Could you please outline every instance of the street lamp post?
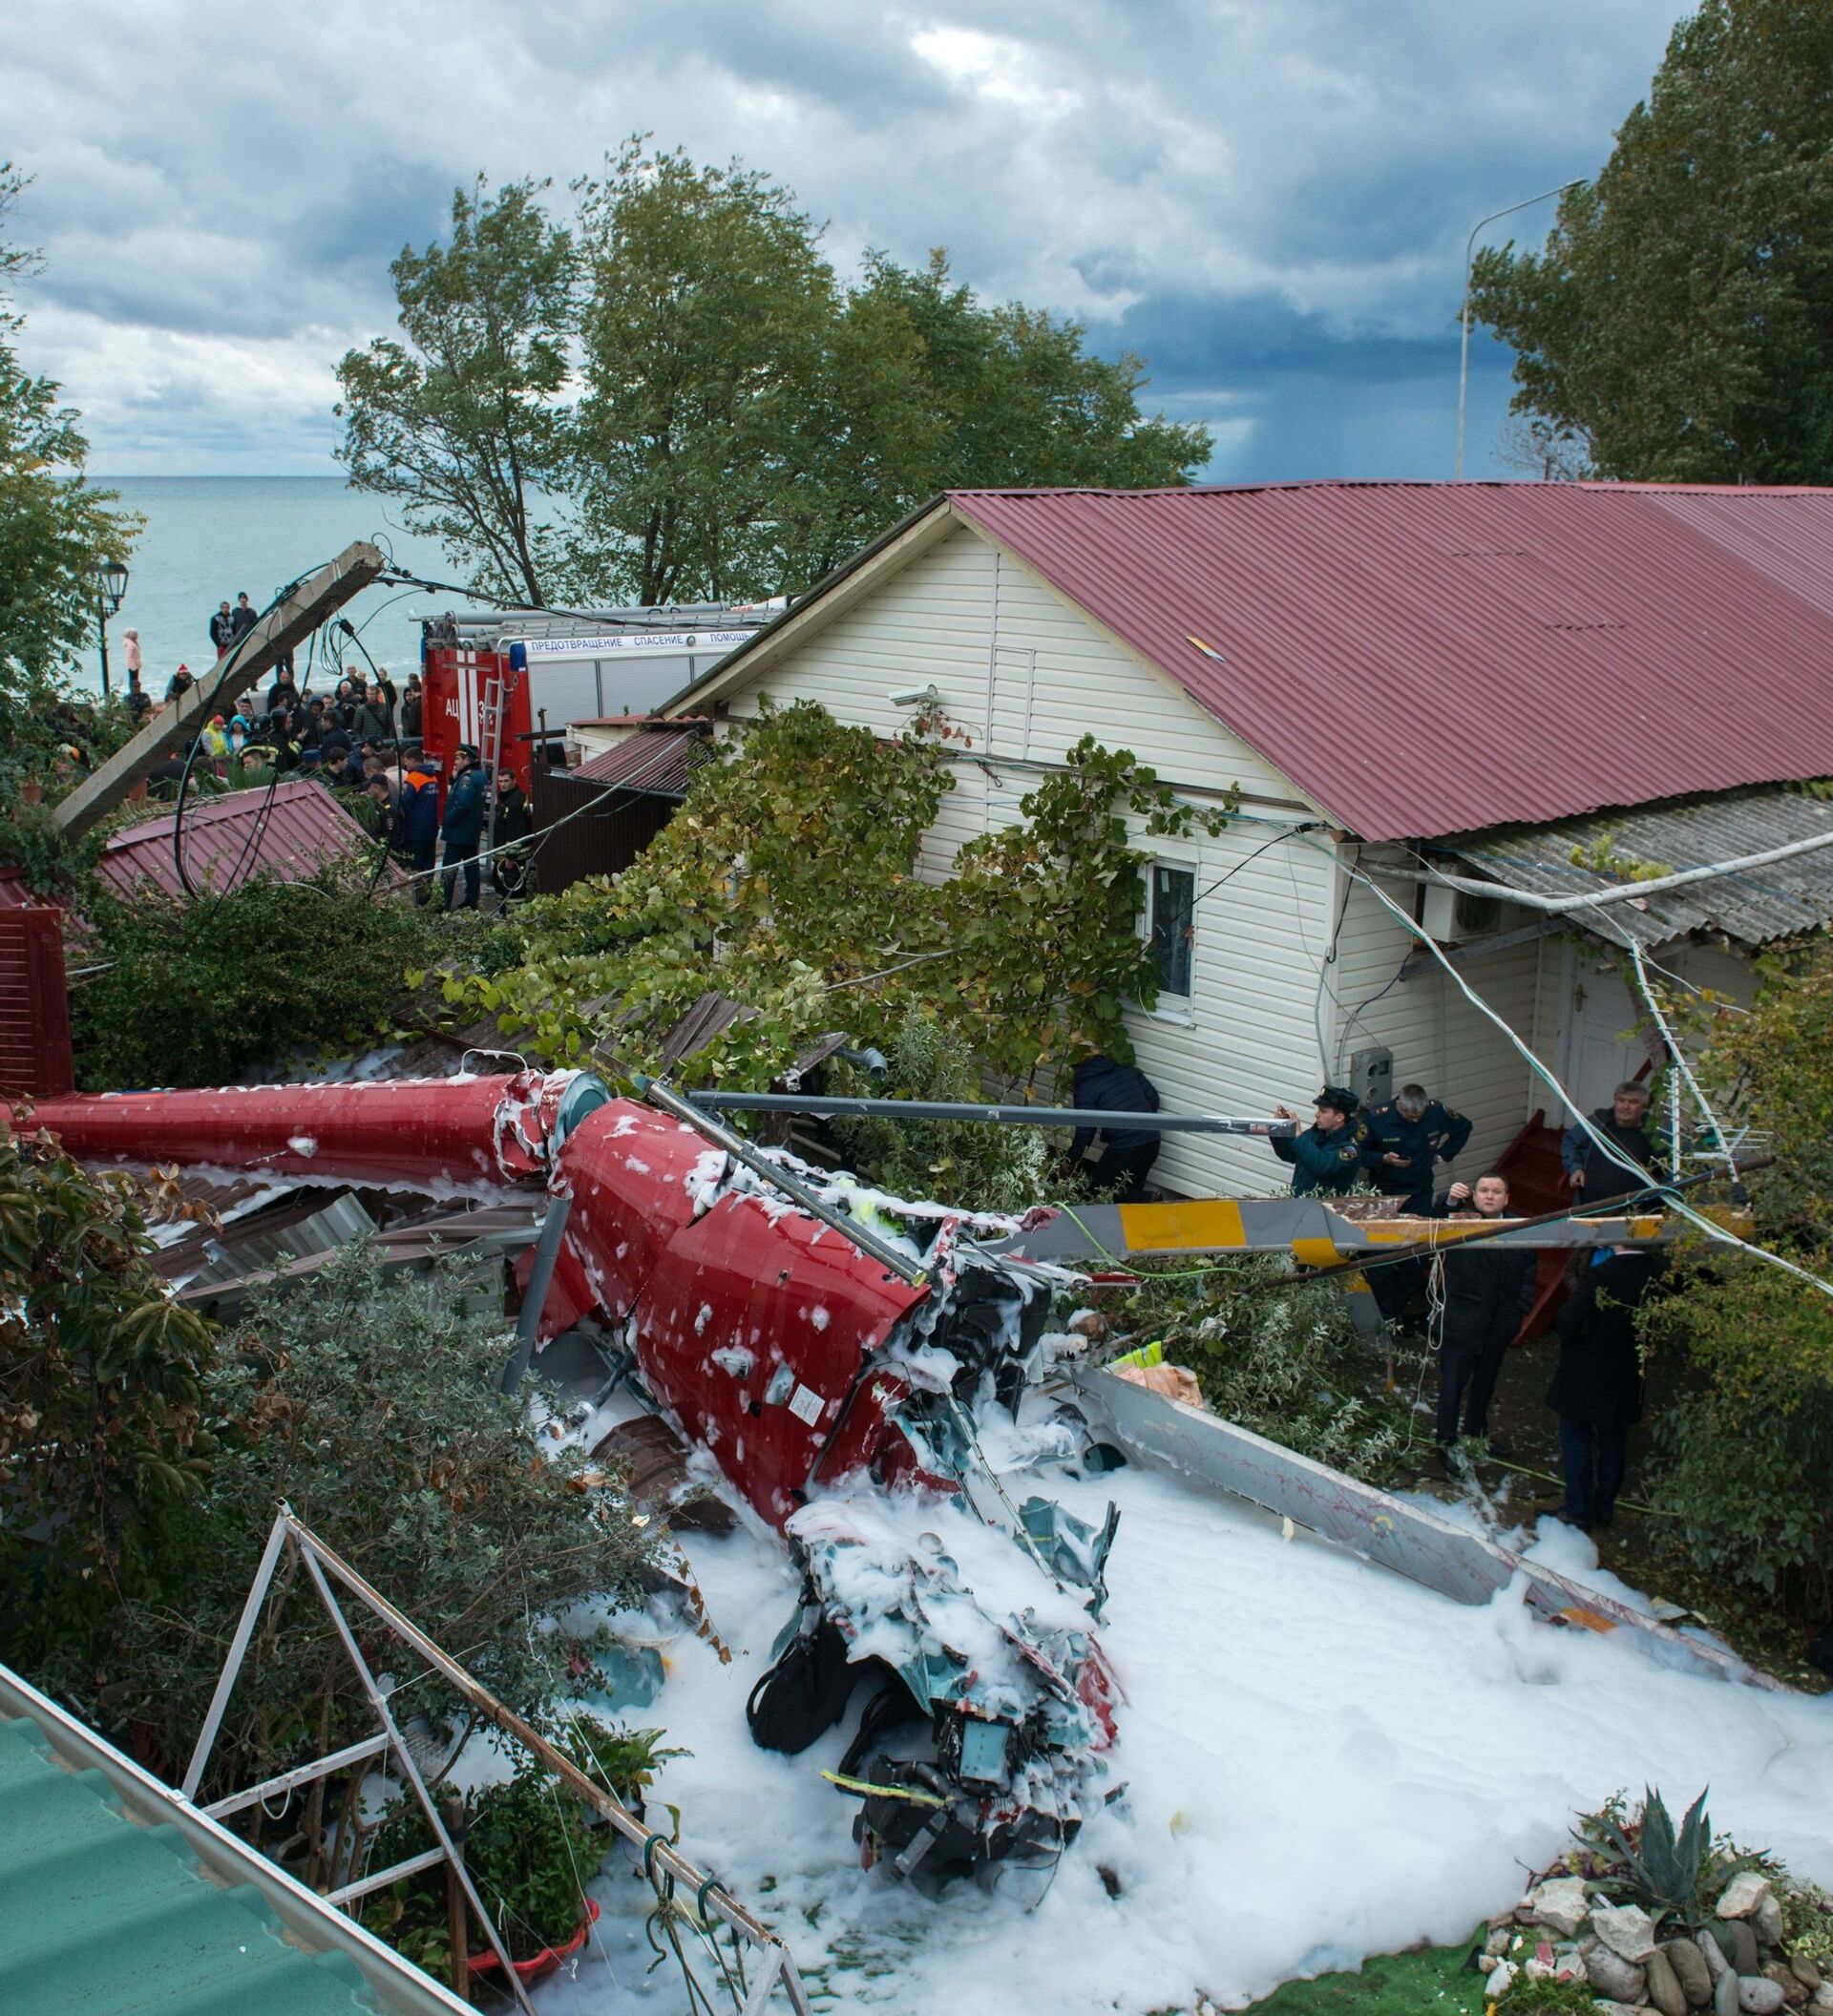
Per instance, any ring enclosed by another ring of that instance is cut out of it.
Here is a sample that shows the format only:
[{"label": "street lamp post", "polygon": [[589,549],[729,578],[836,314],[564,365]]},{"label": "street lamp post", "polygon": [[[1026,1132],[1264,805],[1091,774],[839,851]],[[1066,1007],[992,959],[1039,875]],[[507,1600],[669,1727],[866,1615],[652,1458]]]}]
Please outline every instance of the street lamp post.
[{"label": "street lamp post", "polygon": [[1455,476],[1462,481],[1464,473],[1470,316],[1470,280],[1475,240],[1485,225],[1501,218],[1561,195],[1581,184],[1588,178],[1578,178],[1557,187],[1504,207],[1478,220],[1467,236],[1464,262],[1461,353]]},{"label": "street lamp post", "polygon": [[97,610],[102,691],[105,700],[111,693],[106,627],[109,617],[118,612],[128,587],[130,570],[116,559],[96,563],[93,570]]}]

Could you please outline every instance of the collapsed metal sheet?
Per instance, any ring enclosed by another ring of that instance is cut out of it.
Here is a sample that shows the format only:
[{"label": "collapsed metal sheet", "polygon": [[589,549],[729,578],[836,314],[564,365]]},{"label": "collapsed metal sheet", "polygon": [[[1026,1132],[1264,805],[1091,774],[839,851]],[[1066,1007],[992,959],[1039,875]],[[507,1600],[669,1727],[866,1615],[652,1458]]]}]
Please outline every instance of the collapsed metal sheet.
[{"label": "collapsed metal sheet", "polygon": [[1413,1503],[1354,1480],[1234,1424],[1098,1369],[1076,1369],[1071,1373],[1077,1390],[1127,1455],[1273,1512],[1369,1561],[1465,1605],[1481,1606],[1522,1576],[1528,1601],[1545,1617],[1593,1628],[1627,1628],[1682,1661],[1720,1677],[1786,1691],[1783,1684],[1714,1644],[1682,1633],[1648,1615]]}]

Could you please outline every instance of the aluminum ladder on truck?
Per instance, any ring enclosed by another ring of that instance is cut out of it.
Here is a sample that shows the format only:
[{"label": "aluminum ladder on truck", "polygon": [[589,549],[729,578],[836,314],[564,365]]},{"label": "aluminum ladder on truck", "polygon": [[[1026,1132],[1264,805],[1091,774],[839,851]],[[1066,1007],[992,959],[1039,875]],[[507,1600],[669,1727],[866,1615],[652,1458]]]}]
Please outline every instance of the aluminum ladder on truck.
[{"label": "aluminum ladder on truck", "polygon": [[481,760],[487,765],[486,783],[489,808],[483,853],[489,859],[495,845],[497,808],[495,780],[501,766],[505,716],[509,699],[508,681],[523,676],[505,668],[481,682],[478,691],[477,719]]}]

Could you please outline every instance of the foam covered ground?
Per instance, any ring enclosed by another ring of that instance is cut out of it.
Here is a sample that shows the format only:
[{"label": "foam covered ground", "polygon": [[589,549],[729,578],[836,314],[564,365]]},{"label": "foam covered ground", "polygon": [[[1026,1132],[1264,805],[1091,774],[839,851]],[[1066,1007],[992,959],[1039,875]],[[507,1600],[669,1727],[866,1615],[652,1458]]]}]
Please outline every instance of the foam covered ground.
[{"label": "foam covered ground", "polygon": [[[683,1846],[784,1932],[821,2008],[894,2011],[1147,2011],[1239,2006],[1290,1977],[1354,1965],[1367,1954],[1461,1939],[1561,1848],[1571,1814],[1650,1782],[1683,1802],[1709,1781],[1714,1822],[1833,1885],[1833,1699],[1780,1696],[1659,1667],[1624,1642],[1537,1624],[1512,1596],[1466,1608],[1163,1476],[1129,1468],[1085,1484],[1051,1482],[1052,1495],[1091,1520],[1110,1495],[1122,1508],[1104,1643],[1127,1691],[1114,1764],[1130,1790],[1065,1853],[1046,1892],[989,1896],[961,1883],[935,1901],[856,1863],[851,1801],[819,1778],[845,1748],[840,1730],[794,1759],[757,1751],[745,1732],[744,1702],[795,1601],[796,1581],[780,1552],[749,1533],[691,1543],[711,1617],[737,1653],[727,1668],[703,1641],[678,1637],[662,1698],[633,1720],[661,1722],[695,1754],[669,1766],[656,1795],[683,1809]],[[577,1969],[537,1991],[543,2013],[607,2016],[640,1994],[657,2010],[684,2006],[679,1976],[647,1967],[636,1881],[611,1874],[595,1886],[605,1911],[597,1945]],[[1579,1535],[1561,1536],[1557,1565],[1580,1573],[1594,1557]],[[1111,1898],[1099,1864],[1120,1879]]]}]

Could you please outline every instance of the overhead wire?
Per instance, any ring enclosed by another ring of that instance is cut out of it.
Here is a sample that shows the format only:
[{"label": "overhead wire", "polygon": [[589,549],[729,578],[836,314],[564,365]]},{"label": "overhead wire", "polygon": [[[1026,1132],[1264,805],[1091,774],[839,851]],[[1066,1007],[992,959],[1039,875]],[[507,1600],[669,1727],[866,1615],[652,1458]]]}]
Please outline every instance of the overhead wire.
[{"label": "overhead wire", "polygon": [[655,628],[654,618],[661,613],[699,613],[708,608],[727,605],[662,604],[647,605],[640,611],[586,611],[547,604],[537,604],[502,598],[473,587],[432,580],[398,569],[387,569],[379,578],[389,585],[402,585],[430,593],[449,594],[502,612],[540,619],[554,618],[604,624],[612,628]]},{"label": "overhead wire", "polygon": [[1568,1089],[1505,1018],[1470,987],[1435,940],[1363,870],[1344,864],[1344,872],[1366,886],[1387,911],[1426,946],[1471,1005],[1497,1028],[1551,1091],[1605,1159],[1637,1178],[1639,1184],[1661,1195],[1665,1206],[1693,1225],[1715,1243],[1730,1246],[1801,1280],[1833,1300],[1833,1284],[1778,1253],[1744,1239],[1702,1214],[1656,1180],[1597,1127]]},{"label": "overhead wire", "polygon": [[194,903],[201,897],[190,875],[183,850],[183,823],[189,781],[202,740],[203,725],[228,680],[237,669],[247,640],[263,621],[291,595],[305,579],[331,562],[321,559],[278,590],[257,619],[223,656],[217,669],[217,677],[209,698],[200,704],[198,718],[200,724],[193,737],[179,782],[173,827],[173,851],[175,868],[181,889]]}]

